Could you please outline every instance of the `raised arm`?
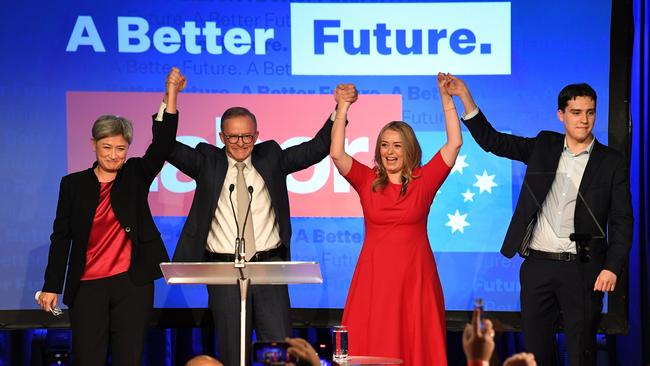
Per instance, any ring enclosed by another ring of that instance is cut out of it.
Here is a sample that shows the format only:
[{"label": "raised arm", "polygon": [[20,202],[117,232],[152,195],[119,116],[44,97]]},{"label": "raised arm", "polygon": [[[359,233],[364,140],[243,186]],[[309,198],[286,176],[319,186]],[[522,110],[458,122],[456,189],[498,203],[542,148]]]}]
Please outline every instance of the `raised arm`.
[{"label": "raised arm", "polygon": [[166,104],[165,112],[172,114],[176,114],[177,104],[177,97],[178,93],[184,89],[186,85],[186,81],[185,76],[181,74],[179,69],[177,67],[173,67],[167,77],[166,82],[166,92],[162,102]]},{"label": "raised arm", "polygon": [[473,99],[469,89],[464,81],[449,74],[450,81],[446,84],[446,89],[449,94],[460,98],[464,108],[463,122],[479,146],[485,151],[490,152],[498,156],[520,161],[527,163],[530,156],[534,148],[536,139],[523,137],[500,132],[495,129],[488,121],[484,114],[479,109]]},{"label": "raised arm", "polygon": [[148,147],[141,161],[144,174],[143,177],[146,181],[152,181],[162,168],[166,159],[170,154],[175,145],[178,122],[177,99],[177,95],[183,88],[185,84],[185,77],[181,75],[179,69],[175,67],[169,72],[166,78],[166,92],[164,97],[167,102],[165,110],[161,117],[162,122],[154,120],[152,127],[153,138],[151,143]]},{"label": "raised arm", "polygon": [[462,138],[459,119],[453,100],[447,89],[448,84],[452,81],[451,75],[447,74],[438,73],[437,81],[443,109],[444,113],[447,140],[440,150],[442,157],[446,164],[450,167],[454,165],[462,144]]},{"label": "raised arm", "polygon": [[447,74],[448,80],[446,84],[446,89],[448,93],[452,96],[456,96],[460,99],[464,109],[464,113],[468,114],[474,111],[477,107],[469,90],[463,80],[459,79],[451,74]]},{"label": "raised arm", "polygon": [[[165,123],[161,123],[166,113],[169,117],[177,114],[177,96],[186,86],[187,82],[185,76],[181,74],[178,68],[173,67],[167,76],[165,84],[165,93],[162,102],[159,107],[158,112],[152,115],[154,137]],[[193,179],[197,178],[203,165],[204,156],[194,148],[174,140],[173,147],[166,156],[166,160],[182,172]]]},{"label": "raised arm", "polygon": [[337,103],[336,116],[333,125],[331,133],[330,155],[340,174],[344,176],[350,171],[352,164],[352,157],[346,153],[344,148],[345,144],[345,126],[347,118],[347,113],[352,103],[356,101],[358,97],[357,90],[353,84],[340,84],[335,88],[334,97]]}]

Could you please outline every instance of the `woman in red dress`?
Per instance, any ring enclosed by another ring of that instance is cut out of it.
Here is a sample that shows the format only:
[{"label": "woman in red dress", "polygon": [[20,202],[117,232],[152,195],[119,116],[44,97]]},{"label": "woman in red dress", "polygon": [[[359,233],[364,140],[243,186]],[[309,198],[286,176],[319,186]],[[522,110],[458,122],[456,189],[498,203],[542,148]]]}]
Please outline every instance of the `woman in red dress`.
[{"label": "woman in red dress", "polygon": [[333,129],[330,154],[338,170],[350,183],[359,195],[364,215],[365,239],[350,287],[342,321],[349,329],[349,354],[401,358],[406,366],[435,365],[446,365],[446,332],[444,298],[427,232],[427,219],[432,201],[454,164],[462,143],[459,121],[452,98],[446,91],[446,85],[451,80],[448,75],[438,73],[438,85],[445,117],[447,141],[429,162],[421,167],[421,148],[411,127],[404,122],[392,121],[381,129],[376,143],[374,167],[368,167],[358,162],[344,151],[345,123],[349,107],[356,98],[356,92],[353,85],[339,85],[334,93],[338,105]]}]

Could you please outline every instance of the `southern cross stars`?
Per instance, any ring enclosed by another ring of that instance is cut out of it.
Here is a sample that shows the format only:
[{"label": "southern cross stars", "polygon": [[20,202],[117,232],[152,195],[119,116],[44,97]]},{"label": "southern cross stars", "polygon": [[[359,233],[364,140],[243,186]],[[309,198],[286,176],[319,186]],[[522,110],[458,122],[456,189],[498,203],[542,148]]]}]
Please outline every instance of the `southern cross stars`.
[{"label": "southern cross stars", "polygon": [[481,194],[485,191],[486,191],[491,194],[491,189],[494,187],[498,186],[498,184],[494,182],[495,175],[488,175],[485,169],[483,173],[481,176],[477,175],[475,175],[476,179],[477,179],[476,183],[473,184],[473,186],[478,187],[480,190],[479,194]]},{"label": "southern cross stars", "polygon": [[455,215],[447,214],[449,221],[444,225],[451,227],[452,234],[458,231],[464,234],[464,227],[471,225],[465,220],[468,214],[461,215],[457,209],[454,214]]},{"label": "southern cross stars", "polygon": [[458,172],[463,175],[463,168],[467,167],[470,165],[465,162],[467,155],[459,155],[456,159],[455,163],[451,170],[450,174],[453,174],[454,172]]},{"label": "southern cross stars", "polygon": [[466,192],[460,194],[464,197],[464,201],[462,202],[466,202],[469,201],[474,202],[473,199],[473,198],[475,194],[476,193],[472,193],[469,188],[466,191]]}]

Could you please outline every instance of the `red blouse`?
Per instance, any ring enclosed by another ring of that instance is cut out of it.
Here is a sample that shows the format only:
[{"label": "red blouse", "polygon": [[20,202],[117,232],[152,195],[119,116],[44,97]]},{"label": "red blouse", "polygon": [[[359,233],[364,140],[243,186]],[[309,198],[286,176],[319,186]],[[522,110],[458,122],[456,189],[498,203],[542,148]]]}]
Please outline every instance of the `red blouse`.
[{"label": "red blouse", "polygon": [[88,242],[85,270],[80,280],[90,280],[108,277],[128,271],[130,263],[132,244],[130,239],[118,221],[115,215],[110,202],[110,193],[113,182],[101,183],[99,202],[96,209]]}]

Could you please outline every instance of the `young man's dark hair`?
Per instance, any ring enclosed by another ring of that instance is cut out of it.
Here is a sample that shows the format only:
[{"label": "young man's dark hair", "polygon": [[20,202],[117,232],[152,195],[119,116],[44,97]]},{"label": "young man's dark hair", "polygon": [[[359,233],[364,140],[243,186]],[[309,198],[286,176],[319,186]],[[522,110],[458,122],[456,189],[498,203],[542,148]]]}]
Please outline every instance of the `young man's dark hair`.
[{"label": "young man's dark hair", "polygon": [[569,101],[581,96],[592,98],[595,106],[597,98],[595,90],[591,86],[586,83],[579,83],[577,84],[570,84],[564,87],[560,92],[558,96],[558,110],[564,110],[567,106]]}]

